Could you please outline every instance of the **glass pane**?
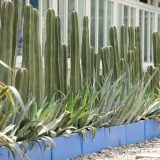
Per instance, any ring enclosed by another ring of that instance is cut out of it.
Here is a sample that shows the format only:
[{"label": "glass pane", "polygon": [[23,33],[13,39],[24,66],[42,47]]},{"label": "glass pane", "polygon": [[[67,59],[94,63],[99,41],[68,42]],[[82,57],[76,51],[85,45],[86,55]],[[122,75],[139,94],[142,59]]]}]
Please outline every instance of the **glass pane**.
[{"label": "glass pane", "polygon": [[118,31],[120,28],[124,23],[123,19],[124,21],[124,5],[120,4],[118,6]]},{"label": "glass pane", "polygon": [[150,60],[152,63],[153,59],[153,48],[152,43],[153,45],[152,40],[152,35],[154,31],[155,18],[155,14],[153,13],[151,13],[151,17],[150,26],[151,31],[150,32]]},{"label": "glass pane", "polygon": [[[71,26],[71,15],[72,11],[76,10],[75,9],[75,0],[68,0],[68,45],[70,45],[70,40]],[[60,3],[60,5],[61,5],[61,4]],[[65,27],[65,26],[64,25],[64,27]],[[70,48],[70,47],[69,46],[69,48]]]},{"label": "glass pane", "polygon": [[145,12],[144,23],[145,28],[144,26],[144,61],[147,62],[147,52],[148,50],[147,48],[148,44],[147,46],[148,42],[148,37],[149,39],[148,34],[148,30],[149,18],[149,14],[146,10]]},{"label": "glass pane", "polygon": [[[79,27],[79,31],[80,35],[82,35],[83,23],[83,18],[85,15],[85,0],[81,0],[79,1],[78,2],[78,13]],[[83,37],[80,37],[80,43],[82,38]],[[90,29],[90,28],[89,27],[89,29]]]},{"label": "glass pane", "polygon": [[90,34],[91,38],[91,46],[95,47],[95,0],[91,0],[91,36]]},{"label": "glass pane", "polygon": [[124,6],[124,24],[127,25],[129,24],[128,15],[129,11],[128,10],[128,6]]},{"label": "glass pane", "polygon": [[60,5],[58,5],[58,13],[60,17],[61,21],[61,39],[63,43],[65,42],[64,33],[65,32],[64,25],[64,17],[65,19],[64,14],[64,1],[62,0],[60,0],[59,4],[60,2]]},{"label": "glass pane", "polygon": [[44,48],[46,36],[46,16],[47,10],[49,7],[49,0],[45,0],[47,1],[42,1],[42,10],[43,8],[42,13],[42,34],[43,40],[42,42],[43,44],[42,43],[43,47]]},{"label": "glass pane", "polygon": [[99,3],[99,49],[103,47],[104,33],[104,5],[105,7],[104,2],[106,0],[100,0]]},{"label": "glass pane", "polygon": [[107,2],[107,44],[109,45],[110,44],[109,39],[109,29],[113,24],[113,2],[109,0],[107,0],[108,4]]},{"label": "glass pane", "polygon": [[158,16],[158,32],[160,32],[160,13]]},{"label": "glass pane", "polygon": [[136,26],[136,9],[135,8],[131,8],[131,26]]}]

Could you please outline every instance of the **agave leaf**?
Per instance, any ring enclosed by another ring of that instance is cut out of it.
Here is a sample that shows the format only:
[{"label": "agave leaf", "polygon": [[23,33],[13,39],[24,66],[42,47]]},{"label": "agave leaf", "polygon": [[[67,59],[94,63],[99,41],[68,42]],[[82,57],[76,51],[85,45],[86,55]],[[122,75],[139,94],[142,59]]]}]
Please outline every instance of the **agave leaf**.
[{"label": "agave leaf", "polygon": [[0,61],[0,65],[13,72],[15,71],[8,65],[1,60]]}]

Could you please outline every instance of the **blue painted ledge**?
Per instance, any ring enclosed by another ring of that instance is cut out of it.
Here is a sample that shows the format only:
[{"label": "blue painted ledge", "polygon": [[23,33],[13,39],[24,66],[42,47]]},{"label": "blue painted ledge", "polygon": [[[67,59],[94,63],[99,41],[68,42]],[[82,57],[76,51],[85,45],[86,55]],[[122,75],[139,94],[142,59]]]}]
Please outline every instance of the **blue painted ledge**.
[{"label": "blue painted ledge", "polygon": [[[67,137],[62,136],[60,137],[55,138],[56,148],[43,150],[44,143],[41,140],[39,143],[35,144],[33,148],[32,149],[27,151],[27,154],[31,160],[69,160],[81,155],[89,153],[97,152],[98,151],[106,148],[131,144],[135,144],[141,141],[148,140],[158,136],[160,136],[160,125],[156,120],[150,119],[152,120],[148,120],[140,121],[135,123],[118,126],[108,127],[110,128],[104,128],[98,129],[94,139],[91,138],[91,134],[88,131],[86,139],[83,139],[81,135],[77,133],[78,134],[72,134],[71,136]],[[0,160],[13,160],[13,158],[8,152],[6,148],[2,147],[0,149]],[[17,159],[19,160],[20,159],[17,154]]]}]

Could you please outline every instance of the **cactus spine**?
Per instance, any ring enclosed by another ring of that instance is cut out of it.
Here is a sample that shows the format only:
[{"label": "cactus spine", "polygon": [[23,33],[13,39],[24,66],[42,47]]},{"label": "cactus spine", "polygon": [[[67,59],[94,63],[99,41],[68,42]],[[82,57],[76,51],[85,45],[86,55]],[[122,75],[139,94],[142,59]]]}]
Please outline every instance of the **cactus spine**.
[{"label": "cactus spine", "polygon": [[80,62],[80,58],[79,43],[79,39],[78,22],[77,14],[76,12],[72,12],[71,19],[71,71],[70,82],[70,86],[74,93],[78,93],[78,92],[81,88],[81,77]]}]

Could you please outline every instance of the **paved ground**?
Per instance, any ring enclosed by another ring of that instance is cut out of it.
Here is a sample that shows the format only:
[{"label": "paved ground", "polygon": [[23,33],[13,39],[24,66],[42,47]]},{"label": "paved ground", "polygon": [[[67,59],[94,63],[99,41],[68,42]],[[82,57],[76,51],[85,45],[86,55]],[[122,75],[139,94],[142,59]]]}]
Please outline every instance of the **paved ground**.
[{"label": "paved ground", "polygon": [[98,153],[91,154],[81,157],[74,159],[77,160],[138,160],[160,160],[160,138],[156,138],[150,141],[142,142],[138,144],[134,145],[130,145],[121,147],[111,148],[104,150]]}]

